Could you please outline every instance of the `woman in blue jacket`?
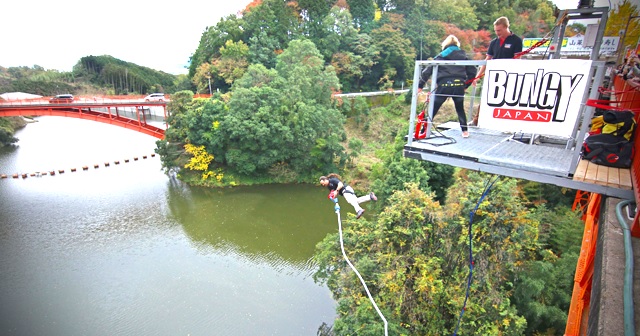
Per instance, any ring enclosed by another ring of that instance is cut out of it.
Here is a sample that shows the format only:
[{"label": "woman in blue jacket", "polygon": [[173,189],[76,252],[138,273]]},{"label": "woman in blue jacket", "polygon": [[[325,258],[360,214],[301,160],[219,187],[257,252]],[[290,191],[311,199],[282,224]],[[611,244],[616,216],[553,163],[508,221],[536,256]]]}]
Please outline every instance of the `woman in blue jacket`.
[{"label": "woman in blue jacket", "polygon": [[[464,110],[464,96],[466,88],[471,84],[471,80],[476,76],[477,70],[475,66],[445,65],[439,65],[437,73],[437,87],[435,91],[435,95],[433,111],[433,118],[435,118],[436,114],[441,106],[449,97],[453,100],[462,132],[462,137],[469,137],[465,111]],[[435,57],[434,60],[468,60],[465,52],[459,48],[460,44],[459,40],[453,35],[449,35],[442,43],[442,52]],[[433,66],[429,66],[423,72],[420,80],[419,87],[422,88],[432,75],[433,70]]]}]

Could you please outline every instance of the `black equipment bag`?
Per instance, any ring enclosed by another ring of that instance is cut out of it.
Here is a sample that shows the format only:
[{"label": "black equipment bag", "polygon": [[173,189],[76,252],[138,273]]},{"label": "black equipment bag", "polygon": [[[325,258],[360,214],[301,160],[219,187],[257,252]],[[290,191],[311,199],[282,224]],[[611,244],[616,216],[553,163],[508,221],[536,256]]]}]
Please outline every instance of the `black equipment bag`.
[{"label": "black equipment bag", "polygon": [[631,140],[632,135],[636,125],[635,118],[635,114],[630,111],[607,111],[603,114],[603,118],[604,124],[601,133],[607,133],[623,137],[627,140]]},{"label": "black equipment bag", "polygon": [[633,143],[627,140],[622,136],[617,136],[610,134],[597,134],[588,136],[583,144],[581,153],[583,158],[597,164],[611,167],[624,168],[630,168],[633,156]]}]

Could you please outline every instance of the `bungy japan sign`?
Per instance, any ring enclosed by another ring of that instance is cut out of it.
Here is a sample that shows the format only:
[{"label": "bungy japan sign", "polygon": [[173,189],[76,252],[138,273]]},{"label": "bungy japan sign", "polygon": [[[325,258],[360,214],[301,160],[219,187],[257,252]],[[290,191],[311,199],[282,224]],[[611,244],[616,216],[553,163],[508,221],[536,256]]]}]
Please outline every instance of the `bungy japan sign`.
[{"label": "bungy japan sign", "polygon": [[580,109],[586,86],[590,79],[591,61],[587,60],[568,59],[552,60],[525,60],[500,59],[487,61],[478,122],[479,127],[508,132],[518,132],[571,137]]}]

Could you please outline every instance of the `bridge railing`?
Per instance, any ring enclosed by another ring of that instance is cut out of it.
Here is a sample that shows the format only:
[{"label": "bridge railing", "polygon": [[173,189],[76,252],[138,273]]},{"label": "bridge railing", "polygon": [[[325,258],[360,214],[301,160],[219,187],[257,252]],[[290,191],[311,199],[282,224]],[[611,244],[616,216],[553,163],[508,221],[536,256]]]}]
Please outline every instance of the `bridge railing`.
[{"label": "bridge railing", "polygon": [[[73,103],[97,103],[101,104],[113,102],[145,102],[146,95],[84,95],[80,96],[75,96]],[[42,97],[23,99],[11,99],[7,100],[0,98],[0,105],[27,105],[48,104],[52,96],[44,96]],[[196,93],[192,98],[211,98],[211,94]],[[170,101],[170,95],[165,93],[164,100],[166,102]]]},{"label": "bridge railing", "polygon": [[[134,103],[138,102],[143,103],[156,103],[154,102],[145,102],[145,95],[111,95],[105,96],[89,95],[83,96],[75,96],[73,102],[62,102],[59,104],[97,104],[120,103]],[[0,105],[20,106],[23,105],[32,105],[53,104],[49,101],[53,96],[42,96],[44,97],[26,99],[8,100],[0,99]],[[165,103],[169,100],[168,94],[165,97]],[[162,102],[157,102],[158,104],[162,104]]]}]

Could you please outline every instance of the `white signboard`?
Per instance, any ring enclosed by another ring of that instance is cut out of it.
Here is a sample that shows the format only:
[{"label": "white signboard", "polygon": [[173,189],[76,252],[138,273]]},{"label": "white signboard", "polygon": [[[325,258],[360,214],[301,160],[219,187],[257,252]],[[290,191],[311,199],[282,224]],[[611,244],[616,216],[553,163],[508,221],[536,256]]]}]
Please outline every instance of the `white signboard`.
[{"label": "white signboard", "polygon": [[[577,35],[572,37],[564,37],[561,49],[561,53],[565,52],[568,53],[591,53],[592,47],[586,46],[585,37],[581,35]],[[604,36],[600,46],[600,54],[607,53],[613,53],[617,51],[619,44],[620,36]],[[523,39],[523,49],[529,48],[542,39],[539,38],[527,38]],[[544,53],[549,52],[550,41],[547,41],[546,43],[532,50],[533,53]]]},{"label": "white signboard", "polygon": [[528,60],[499,59],[488,61],[484,77],[478,123],[479,127],[508,132],[520,132],[571,137],[579,112],[586,86],[590,80],[591,61],[574,59],[542,60]]},{"label": "white signboard", "polygon": [[[567,45],[562,47],[561,51],[574,52],[579,52],[581,51],[590,52],[592,48],[585,45],[585,37],[580,35],[568,38],[568,42]],[[607,52],[613,52],[617,51],[619,39],[616,35],[615,37],[603,37],[603,39],[600,48],[600,53]]]}]

